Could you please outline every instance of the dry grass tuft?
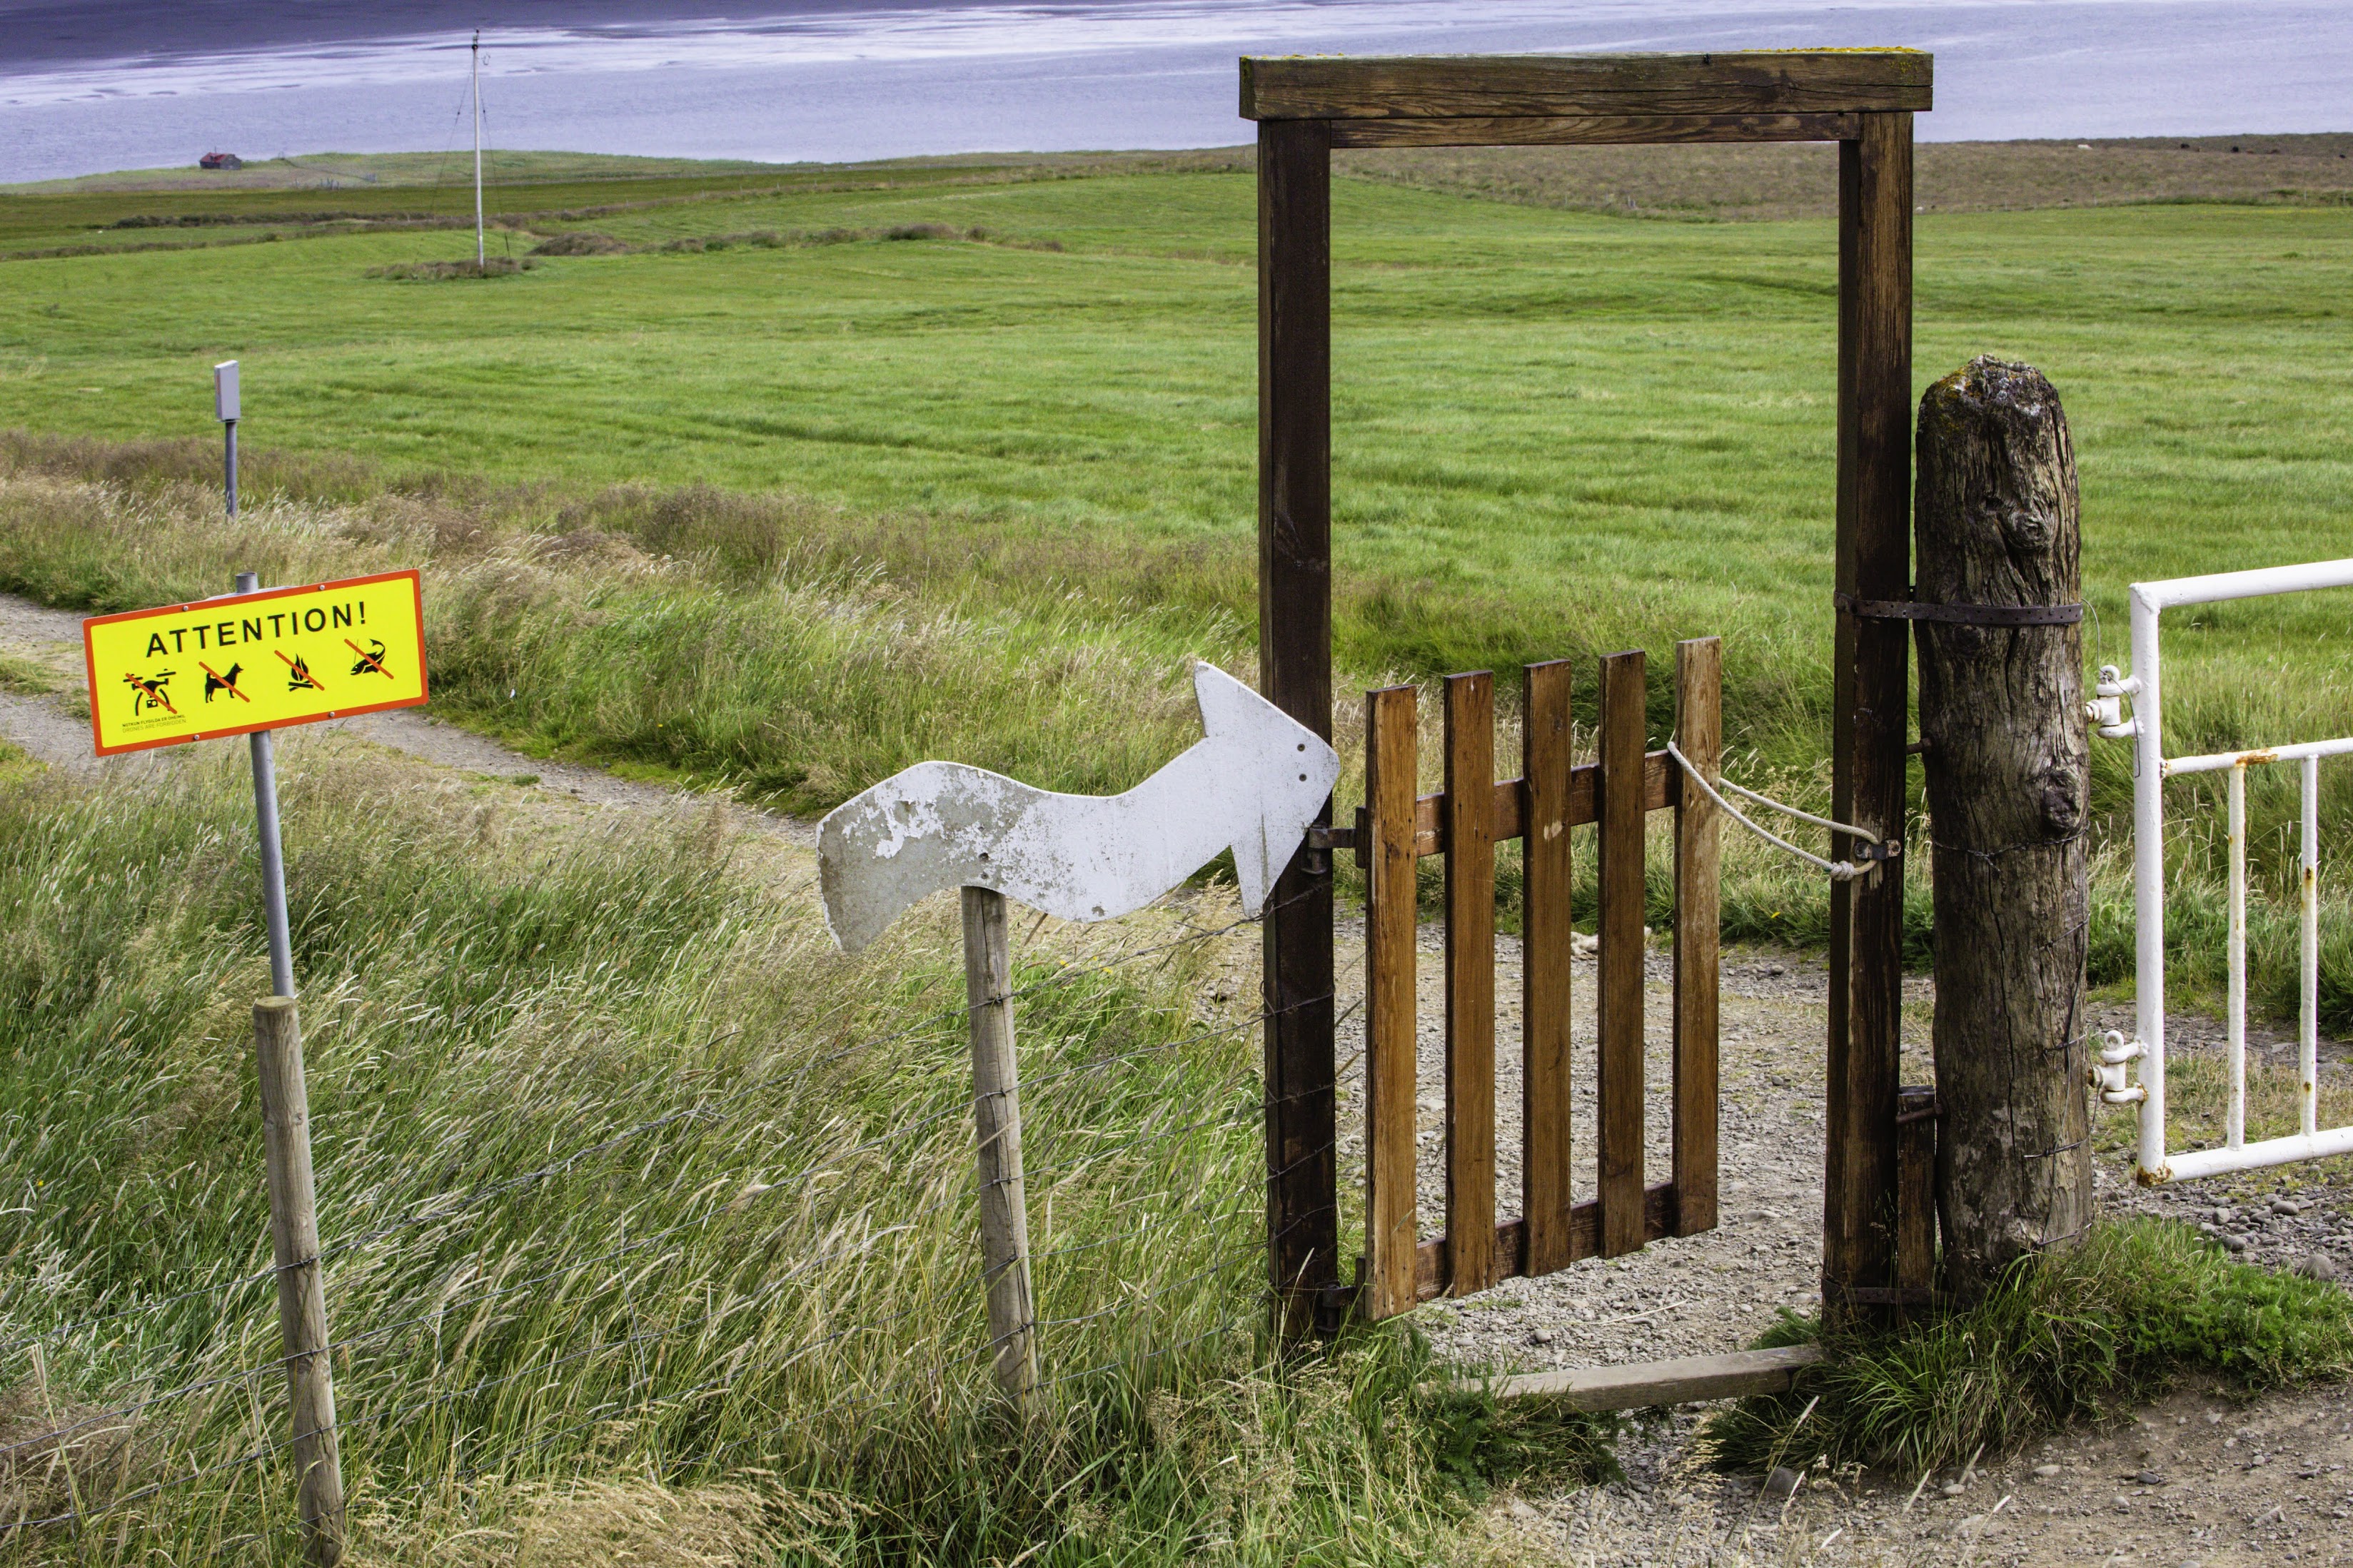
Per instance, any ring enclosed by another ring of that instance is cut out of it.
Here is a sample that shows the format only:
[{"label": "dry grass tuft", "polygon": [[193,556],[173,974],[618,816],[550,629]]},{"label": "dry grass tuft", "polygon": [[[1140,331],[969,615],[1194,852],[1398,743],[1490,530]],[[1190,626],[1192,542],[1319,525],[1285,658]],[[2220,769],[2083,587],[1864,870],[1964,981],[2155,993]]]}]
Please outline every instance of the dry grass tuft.
[{"label": "dry grass tuft", "polygon": [[556,235],[536,245],[530,253],[533,256],[560,257],[616,255],[628,253],[631,248],[628,244],[607,234],[593,230],[578,230]]},{"label": "dry grass tuft", "polygon": [[538,261],[529,258],[491,258],[481,260],[426,261],[392,264],[368,268],[368,277],[398,281],[434,281],[508,277],[535,268]]},{"label": "dry grass tuft", "polygon": [[[389,1524],[348,1560],[357,1568],[417,1561],[454,1568],[575,1568],[609,1564],[617,1568],[763,1568],[775,1563],[794,1525],[815,1522],[810,1506],[775,1491],[726,1483],[673,1489],[652,1480],[570,1482],[509,1489],[494,1498],[491,1524],[469,1522],[461,1513]],[[840,1519],[824,1521],[839,1530]]]},{"label": "dry grass tuft", "polygon": [[[1916,196],[1923,210],[1933,213],[2189,201],[2336,205],[2353,198],[2353,134],[2159,138],[1920,143],[1916,153]],[[1531,205],[1666,218],[1767,222],[1836,215],[1836,151],[1826,144],[1491,148],[1343,152],[1335,168],[1358,177]]]}]

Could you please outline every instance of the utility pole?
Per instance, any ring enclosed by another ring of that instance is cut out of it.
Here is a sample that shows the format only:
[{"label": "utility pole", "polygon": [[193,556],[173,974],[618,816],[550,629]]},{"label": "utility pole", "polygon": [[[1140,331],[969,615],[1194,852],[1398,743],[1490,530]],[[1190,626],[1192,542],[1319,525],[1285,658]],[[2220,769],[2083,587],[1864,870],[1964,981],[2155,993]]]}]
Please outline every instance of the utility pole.
[{"label": "utility pole", "polygon": [[480,89],[480,34],[476,29],[471,46],[472,68],[472,103],[478,271],[485,266],[486,253],[484,239],[482,185],[481,112]]}]

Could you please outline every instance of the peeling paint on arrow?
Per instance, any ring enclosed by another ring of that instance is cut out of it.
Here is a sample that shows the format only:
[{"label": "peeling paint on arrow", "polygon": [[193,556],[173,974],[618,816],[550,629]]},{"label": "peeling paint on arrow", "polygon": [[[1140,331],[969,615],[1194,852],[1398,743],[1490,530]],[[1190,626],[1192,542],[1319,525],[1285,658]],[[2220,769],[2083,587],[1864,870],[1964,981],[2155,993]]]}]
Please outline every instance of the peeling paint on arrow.
[{"label": "peeling paint on arrow", "polygon": [[1179,884],[1226,848],[1233,849],[1243,904],[1256,914],[1338,778],[1339,759],[1328,744],[1222,670],[1203,662],[1194,671],[1204,738],[1132,791],[1107,798],[1051,793],[969,764],[926,761],[875,784],[827,816],[819,828],[820,885],[828,928],[846,952],[864,948],[909,906],[932,892],[961,886],[985,887],[1063,919],[1092,921],[1131,912]]}]

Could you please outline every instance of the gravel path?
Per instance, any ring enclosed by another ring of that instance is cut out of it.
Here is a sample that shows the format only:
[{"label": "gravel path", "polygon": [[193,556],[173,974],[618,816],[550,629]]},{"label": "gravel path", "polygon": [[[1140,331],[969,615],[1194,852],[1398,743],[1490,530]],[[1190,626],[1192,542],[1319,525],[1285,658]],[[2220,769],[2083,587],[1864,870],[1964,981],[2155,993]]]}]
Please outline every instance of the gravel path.
[{"label": "gravel path", "polygon": [[[1694,1443],[1703,1407],[1630,1429],[1619,1448],[1627,1481],[1605,1488],[1498,1498],[1478,1524],[1502,1555],[1582,1564],[1879,1563],[2353,1563],[2353,1399],[2333,1388],[2241,1403],[2192,1388],[2105,1429],[2083,1431],[1963,1476],[1836,1475],[1811,1469],[1794,1499],[1765,1499],[1755,1481],[1712,1473]],[[1828,974],[1819,959],[1738,950],[1726,953],[1722,993],[1722,1223],[1716,1230],[1419,1310],[1418,1321],[1447,1355],[1513,1371],[1649,1361],[1739,1349],[1785,1308],[1809,1313],[1818,1304]],[[2253,1260],[2353,1274],[2353,1191],[2316,1184],[2311,1166],[2147,1192],[2132,1184],[2125,1156],[2109,1155],[2095,1173],[2106,1213],[2159,1213],[2200,1225]],[[1442,931],[1431,926],[1420,941],[1420,1199],[1423,1234],[1442,1229]],[[1498,954],[1498,1136],[1502,1194],[1517,1191],[1519,945],[1503,937]],[[1647,963],[1647,1170],[1654,1182],[1667,1169],[1669,967],[1663,952]],[[1578,1098],[1572,1123],[1580,1199],[1592,1195],[1593,963],[1577,961],[1573,993]],[[1362,1033],[1343,1069],[1343,1179],[1362,1181]],[[1905,985],[1905,1082],[1931,1081],[1926,1048],[1934,992],[1924,977]],[[2177,1015],[2169,1038],[2184,1053],[2220,1048],[2216,1020]],[[1343,931],[1342,996],[1362,994],[1362,927]],[[2293,1060],[2293,1038],[2257,1032],[2255,1053]],[[2097,1026],[2130,1028],[2129,1008],[2094,1008]]]}]

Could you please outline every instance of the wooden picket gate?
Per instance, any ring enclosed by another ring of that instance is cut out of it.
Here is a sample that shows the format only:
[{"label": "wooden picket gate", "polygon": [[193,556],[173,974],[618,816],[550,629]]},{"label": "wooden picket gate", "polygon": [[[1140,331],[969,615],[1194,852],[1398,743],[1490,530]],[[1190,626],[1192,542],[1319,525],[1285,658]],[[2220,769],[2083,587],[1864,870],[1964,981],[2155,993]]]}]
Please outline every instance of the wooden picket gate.
[{"label": "wooden picket gate", "polygon": [[[1480,671],[1444,681],[1445,790],[1417,799],[1417,690],[1404,686],[1367,693],[1367,800],[1350,836],[1367,872],[1366,1251],[1360,1262],[1360,1308],[1368,1318],[1388,1317],[1440,1295],[1467,1296],[1513,1276],[1543,1276],[1586,1257],[1625,1255],[1659,1237],[1704,1232],[1717,1225],[1718,811],[1665,751],[1645,752],[1645,656],[1634,650],[1601,659],[1598,763],[1572,764],[1569,663],[1556,661],[1526,667],[1522,776],[1494,780],[1493,677]],[[1644,840],[1648,812],[1675,812],[1672,1178],[1644,1185]],[[1417,1215],[1417,860],[1445,855],[1445,1229],[1425,1239]],[[1495,1152],[1494,850],[1498,841],[1525,840],[1522,1170],[1519,1217],[1497,1219]],[[1571,1202],[1571,827],[1599,823],[1597,1199]],[[1712,783],[1720,766],[1721,639],[1704,637],[1676,647],[1676,745]]]}]

